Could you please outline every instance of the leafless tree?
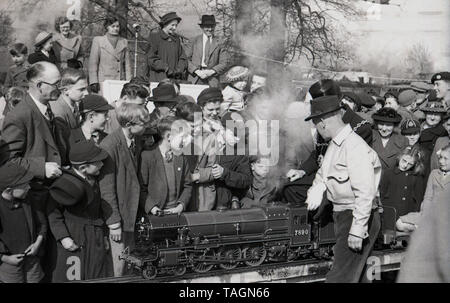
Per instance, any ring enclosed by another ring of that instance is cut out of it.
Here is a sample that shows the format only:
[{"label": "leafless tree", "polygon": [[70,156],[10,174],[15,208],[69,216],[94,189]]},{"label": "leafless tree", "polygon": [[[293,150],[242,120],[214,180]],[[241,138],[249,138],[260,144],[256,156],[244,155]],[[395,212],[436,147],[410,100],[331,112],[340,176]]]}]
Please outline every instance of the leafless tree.
[{"label": "leafless tree", "polygon": [[0,11],[0,47],[4,47],[9,45],[13,40],[13,35],[12,20],[10,16],[5,12],[4,11]]},{"label": "leafless tree", "polygon": [[412,76],[418,76],[430,73],[432,72],[433,68],[431,53],[427,47],[420,43],[416,43],[408,50],[405,61],[406,65],[406,71]]}]

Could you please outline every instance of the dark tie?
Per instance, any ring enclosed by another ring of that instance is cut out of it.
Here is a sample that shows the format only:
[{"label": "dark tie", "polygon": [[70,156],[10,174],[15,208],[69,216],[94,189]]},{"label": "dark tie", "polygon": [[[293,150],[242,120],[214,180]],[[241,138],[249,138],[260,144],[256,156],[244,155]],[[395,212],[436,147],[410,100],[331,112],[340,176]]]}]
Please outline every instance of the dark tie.
[{"label": "dark tie", "polygon": [[79,124],[81,123],[81,118],[79,109],[77,104],[74,104],[74,108],[73,113],[75,117],[75,119],[78,125]]},{"label": "dark tie", "polygon": [[56,138],[56,134],[55,132],[56,128],[55,127],[54,118],[55,118],[50,106],[51,105],[47,105],[46,116],[47,120],[48,119],[50,127],[50,130],[54,139]]},{"label": "dark tie", "polygon": [[208,38],[205,45],[205,62],[203,62],[207,65],[208,65],[208,61],[210,53],[211,41],[210,43],[211,39],[212,38]]},{"label": "dark tie", "polygon": [[134,140],[133,139],[129,148],[133,161],[135,165],[137,164],[136,157],[136,145]]}]

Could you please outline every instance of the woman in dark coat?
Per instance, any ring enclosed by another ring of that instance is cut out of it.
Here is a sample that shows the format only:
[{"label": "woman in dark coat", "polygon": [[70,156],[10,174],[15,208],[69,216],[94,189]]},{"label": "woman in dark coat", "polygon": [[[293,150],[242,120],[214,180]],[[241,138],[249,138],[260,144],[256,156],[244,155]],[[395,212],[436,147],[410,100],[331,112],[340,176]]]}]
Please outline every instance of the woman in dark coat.
[{"label": "woman in dark coat", "polygon": [[81,141],[71,146],[70,158],[73,168],[64,172],[62,176],[55,181],[50,188],[50,200],[48,212],[49,225],[54,236],[57,241],[57,254],[56,265],[53,275],[53,282],[61,282],[92,279],[105,277],[112,272],[111,261],[107,252],[109,247],[105,231],[105,218],[112,212],[106,203],[101,199],[99,187],[96,178],[108,154],[90,141]]},{"label": "woman in dark coat", "polygon": [[377,153],[381,162],[383,171],[394,168],[396,165],[397,157],[403,149],[409,145],[408,140],[403,136],[394,132],[394,128],[401,122],[402,118],[394,109],[385,107],[379,110],[374,114],[372,116],[376,128],[373,132],[372,147]]},{"label": "woman in dark coat", "polygon": [[150,34],[149,40],[150,48],[147,54],[147,75],[152,82],[159,82],[164,79],[168,78],[173,79],[184,79],[188,63],[187,57],[182,47],[180,37],[176,35],[175,31],[181,19],[174,11],[162,16],[160,24],[161,28],[158,32]]}]

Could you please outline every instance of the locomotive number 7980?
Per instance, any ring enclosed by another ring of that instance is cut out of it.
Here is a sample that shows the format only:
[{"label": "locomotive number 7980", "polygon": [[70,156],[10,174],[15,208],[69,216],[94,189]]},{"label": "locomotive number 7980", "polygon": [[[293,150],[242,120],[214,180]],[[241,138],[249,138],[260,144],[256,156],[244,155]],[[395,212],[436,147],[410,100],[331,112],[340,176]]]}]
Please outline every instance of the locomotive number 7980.
[{"label": "locomotive number 7980", "polygon": [[298,229],[294,230],[294,236],[300,236],[307,235],[309,234],[309,230],[307,229]]}]

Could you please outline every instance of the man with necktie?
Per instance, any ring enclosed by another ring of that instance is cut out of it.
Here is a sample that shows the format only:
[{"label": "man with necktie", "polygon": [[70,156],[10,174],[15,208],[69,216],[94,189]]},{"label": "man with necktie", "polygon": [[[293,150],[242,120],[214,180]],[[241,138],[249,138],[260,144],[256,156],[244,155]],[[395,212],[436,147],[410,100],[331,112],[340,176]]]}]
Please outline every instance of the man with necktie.
[{"label": "man with necktie", "polygon": [[203,32],[203,34],[193,39],[192,46],[189,53],[188,50],[188,68],[189,74],[188,81],[194,84],[206,84],[212,87],[218,87],[220,82],[218,77],[225,72],[228,68],[229,55],[227,53],[221,41],[214,37],[214,34],[216,23],[214,15],[203,15],[199,24]]}]

